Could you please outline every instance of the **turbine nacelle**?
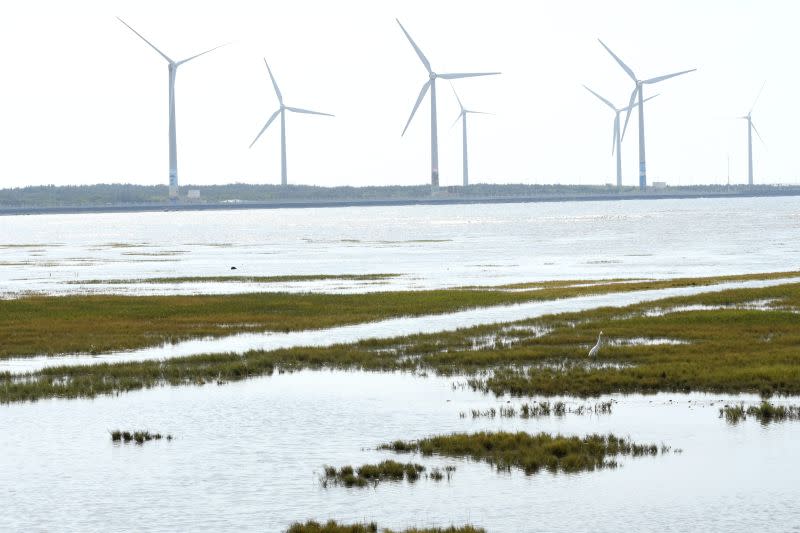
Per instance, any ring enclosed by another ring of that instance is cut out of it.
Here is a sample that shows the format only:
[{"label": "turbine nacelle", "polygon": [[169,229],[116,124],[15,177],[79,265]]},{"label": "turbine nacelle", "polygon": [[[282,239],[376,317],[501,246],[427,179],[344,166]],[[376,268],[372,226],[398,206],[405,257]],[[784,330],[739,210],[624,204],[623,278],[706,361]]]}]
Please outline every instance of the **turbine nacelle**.
[{"label": "turbine nacelle", "polygon": [[[622,61],[602,40],[598,39],[600,43],[626,73],[635,83],[635,87],[631,95],[622,134],[623,138],[624,137],[632,110],[638,93],[639,99],[639,103],[643,105],[643,86],[646,84],[653,84],[681,75],[695,71],[697,69],[691,69],[651,78],[642,80],[637,77],[631,68]],[[640,132],[640,139],[644,138]],[[641,139],[639,143],[644,143]]]},{"label": "turbine nacelle", "polygon": [[[395,19],[428,73],[428,79],[423,86],[420,92],[407,122],[401,135],[404,135],[419,106],[429,90],[434,86],[436,79],[445,79],[450,80],[471,77],[494,75],[500,74],[500,72],[472,73],[451,73],[439,74],[433,71],[429,61],[399,20]],[[435,102],[432,106],[432,114],[435,107]],[[432,128],[435,127],[432,120]]]},{"label": "turbine nacelle", "polygon": [[176,129],[175,106],[174,89],[177,69],[180,65],[217,49],[226,45],[221,45],[205,51],[180,61],[175,61],[165,54],[152,43],[145,38],[118,16],[117,19],[153,49],[167,61],[168,65],[169,87],[169,124],[168,128],[169,142],[169,196],[172,201],[177,201],[178,193],[177,139]]},{"label": "turbine nacelle", "polygon": [[305,109],[287,106],[284,103],[282,95],[274,76],[265,58],[264,60],[265,64],[279,103],[279,107],[269,118],[266,123],[250,145],[250,149],[280,114],[281,120],[281,185],[287,185],[287,178],[285,124],[285,111],[297,113],[328,116],[333,116],[335,115]]}]

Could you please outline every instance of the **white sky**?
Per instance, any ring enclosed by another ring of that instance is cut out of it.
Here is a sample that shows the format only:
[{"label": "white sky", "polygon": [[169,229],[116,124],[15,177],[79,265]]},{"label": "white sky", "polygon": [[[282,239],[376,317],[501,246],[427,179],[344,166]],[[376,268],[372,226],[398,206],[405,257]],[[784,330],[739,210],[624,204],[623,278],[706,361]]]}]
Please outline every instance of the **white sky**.
[{"label": "white sky", "polygon": [[[767,145],[754,141],[756,182],[800,183],[800,162],[795,155],[800,136],[799,68],[800,34],[796,28],[800,4],[793,0],[553,1],[243,1],[79,1],[9,0],[0,5],[0,46],[4,78],[0,88],[0,188],[39,184],[78,184],[104,182],[167,183],[167,63],[113,17],[119,15],[173,59],[184,58],[230,40],[234,44],[182,66],[176,79],[179,177],[182,184],[279,183],[279,125],[277,121],[251,150],[248,146],[278,104],[261,57],[268,57],[287,104],[336,114],[335,118],[291,114],[287,116],[289,182],[321,185],[416,184],[429,183],[429,104],[426,98],[404,138],[400,134],[427,74],[393,18],[398,17],[439,72],[500,70],[504,75],[455,82],[465,106],[496,114],[470,118],[470,170],[472,182],[601,184],[614,181],[614,160],[611,154],[613,113],[582,88],[583,82],[623,107],[633,84],[596,41],[601,37],[642,79],[694,67],[699,71],[645,90],[662,95],[646,106],[648,178],[677,184],[726,182],[728,153],[732,183],[746,182],[746,122],[727,119],[747,113],[764,79],[767,83],[752,117]],[[450,127],[459,110],[446,82],[438,82],[441,184],[460,184],[460,129]],[[623,142],[624,183],[637,184],[636,115]]]}]

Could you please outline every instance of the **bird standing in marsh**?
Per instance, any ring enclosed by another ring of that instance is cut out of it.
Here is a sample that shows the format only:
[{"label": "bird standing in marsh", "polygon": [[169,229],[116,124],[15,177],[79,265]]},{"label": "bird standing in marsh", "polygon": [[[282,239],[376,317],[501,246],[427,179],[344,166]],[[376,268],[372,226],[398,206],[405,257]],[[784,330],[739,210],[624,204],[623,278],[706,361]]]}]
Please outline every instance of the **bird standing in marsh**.
[{"label": "bird standing in marsh", "polygon": [[598,336],[597,342],[587,355],[592,358],[597,357],[598,354],[602,343],[602,339],[603,333],[601,330]]}]

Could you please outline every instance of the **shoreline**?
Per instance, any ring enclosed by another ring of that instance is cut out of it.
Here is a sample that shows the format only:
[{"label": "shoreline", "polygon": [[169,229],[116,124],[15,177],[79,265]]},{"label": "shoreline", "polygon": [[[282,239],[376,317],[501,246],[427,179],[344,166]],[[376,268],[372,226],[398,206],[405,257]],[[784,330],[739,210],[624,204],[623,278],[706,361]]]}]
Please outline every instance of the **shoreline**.
[{"label": "shoreline", "polygon": [[283,209],[402,206],[429,205],[500,204],[599,201],[650,200],[676,200],[734,198],[777,197],[791,197],[800,196],[800,190],[793,188],[789,190],[720,192],[676,193],[594,194],[568,195],[541,195],[506,197],[460,197],[434,196],[427,198],[408,198],[321,200],[292,200],[197,203],[159,203],[74,206],[0,207],[0,216],[59,214],[153,212],[162,211],[207,211],[230,210]]}]

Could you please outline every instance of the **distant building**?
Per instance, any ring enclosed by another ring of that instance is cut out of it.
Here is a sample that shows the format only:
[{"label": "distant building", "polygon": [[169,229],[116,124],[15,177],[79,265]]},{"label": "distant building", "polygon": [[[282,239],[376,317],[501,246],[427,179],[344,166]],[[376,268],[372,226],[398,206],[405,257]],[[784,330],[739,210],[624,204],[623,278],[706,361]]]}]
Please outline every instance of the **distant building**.
[{"label": "distant building", "polygon": [[652,184],[652,188],[655,189],[663,189],[667,188],[667,183],[662,181],[653,181]]},{"label": "distant building", "polygon": [[192,189],[187,191],[187,199],[190,200],[199,201],[200,199],[200,190],[196,189]]}]

